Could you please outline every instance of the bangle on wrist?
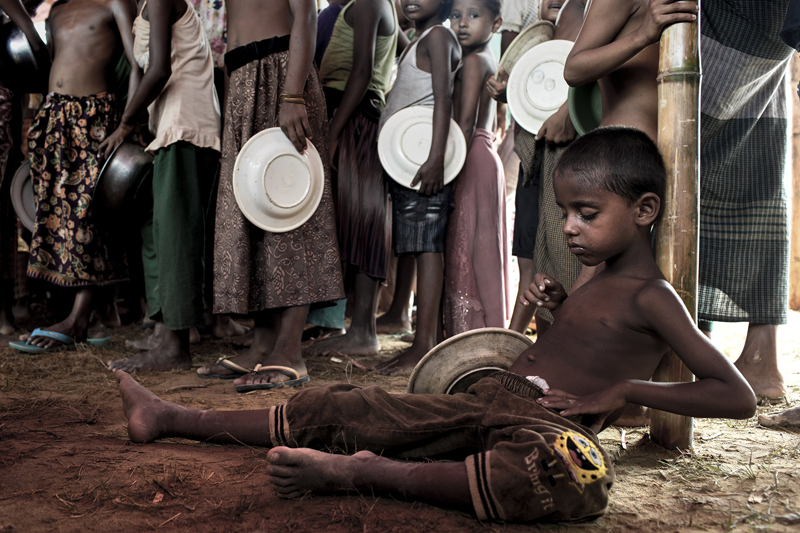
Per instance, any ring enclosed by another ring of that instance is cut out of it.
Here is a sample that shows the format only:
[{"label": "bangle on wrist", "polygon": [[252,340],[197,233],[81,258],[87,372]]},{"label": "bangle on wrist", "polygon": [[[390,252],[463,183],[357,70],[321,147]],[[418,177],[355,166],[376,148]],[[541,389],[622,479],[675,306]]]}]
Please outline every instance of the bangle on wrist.
[{"label": "bangle on wrist", "polygon": [[305,100],[302,95],[290,94],[286,93],[282,93],[279,98],[282,103],[289,103],[300,104],[305,105]]}]

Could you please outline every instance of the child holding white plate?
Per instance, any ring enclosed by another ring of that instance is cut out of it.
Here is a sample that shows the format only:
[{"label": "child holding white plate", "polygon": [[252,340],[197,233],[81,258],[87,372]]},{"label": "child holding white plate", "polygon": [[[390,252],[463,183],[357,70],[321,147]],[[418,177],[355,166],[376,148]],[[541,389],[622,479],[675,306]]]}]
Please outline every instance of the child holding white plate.
[{"label": "child holding white plate", "polygon": [[455,31],[462,48],[463,64],[457,75],[454,94],[456,120],[464,133],[469,149],[466,162],[456,182],[454,194],[454,208],[448,224],[445,257],[444,324],[448,336],[483,327],[505,327],[511,311],[510,258],[505,219],[505,177],[501,161],[493,148],[496,108],[486,85],[497,69],[497,64],[488,42],[502,24],[500,0],[455,0],[450,15],[451,28]]},{"label": "child holding white plate", "polygon": [[461,53],[459,43],[453,31],[441,25],[450,13],[451,2],[447,0],[403,0],[402,6],[405,16],[414,23],[418,37],[406,50],[399,63],[397,77],[381,118],[381,128],[393,114],[412,106],[433,108],[432,137],[428,158],[420,167],[410,185],[412,187],[419,185],[419,191],[390,182],[390,191],[393,202],[392,236],[395,255],[402,256],[412,254],[416,258],[418,273],[418,310],[415,340],[410,348],[375,369],[380,373],[389,375],[410,374],[416,364],[438,342],[441,332],[439,325],[444,266],[443,259],[447,221],[453,192],[453,184],[444,185],[445,149],[449,130],[455,75],[461,65]]}]

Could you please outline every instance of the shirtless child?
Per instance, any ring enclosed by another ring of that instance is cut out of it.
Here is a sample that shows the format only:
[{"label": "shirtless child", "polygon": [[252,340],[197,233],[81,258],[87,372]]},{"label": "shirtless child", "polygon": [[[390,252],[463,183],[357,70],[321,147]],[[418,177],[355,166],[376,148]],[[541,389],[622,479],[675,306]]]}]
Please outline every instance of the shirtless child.
[{"label": "shirtless child", "polygon": [[585,20],[574,46],[568,57],[564,71],[564,78],[570,86],[577,87],[597,80],[601,90],[603,111],[600,126],[621,125],[635,127],[645,132],[655,141],[657,133],[657,86],[656,81],[659,50],[658,43],[663,29],[669,25],[681,22],[695,22],[699,6],[695,3],[669,0],[589,0]]},{"label": "shirtless child", "polygon": [[[226,3],[228,18],[228,49],[225,59],[229,80],[227,93],[220,180],[216,209],[214,263],[214,312],[222,314],[249,314],[255,323],[253,343],[244,355],[199,368],[199,377],[222,379],[239,378],[234,381],[237,392],[300,385],[310,379],[299,347],[310,304],[335,301],[344,297],[328,166],[326,105],[316,69],[312,67],[316,29],[316,6],[314,0],[231,0]],[[275,233],[259,229],[245,218],[235,199],[232,182],[233,167],[239,150],[253,136],[266,128],[280,127],[299,152],[306,151],[307,139],[313,142],[325,166],[324,189],[320,205],[308,221],[292,231]],[[265,367],[259,372],[248,372],[259,365]]]},{"label": "shirtless child", "polygon": [[[739,372],[696,328],[680,299],[661,274],[650,252],[650,229],[657,218],[666,181],[663,162],[652,140],[633,128],[605,128],[578,139],[562,154],[555,172],[555,195],[565,217],[564,230],[572,251],[584,265],[607,264],[604,270],[568,297],[558,281],[540,274],[526,293],[530,303],[553,310],[556,321],[537,343],[519,356],[509,371],[482,379],[464,393],[453,395],[390,395],[376,387],[361,388],[344,384],[305,389],[281,406],[263,410],[232,412],[198,411],[162,401],[122,372],[117,372],[130,439],[138,443],[174,437],[277,447],[268,454],[270,479],[281,497],[296,497],[316,489],[384,492],[442,506],[474,511],[478,518],[524,522],[542,519],[571,520],[603,514],[614,477],[612,464],[593,433],[612,423],[627,401],[688,416],[746,418],[755,413],[755,395]],[[646,381],[668,349],[674,350],[698,379],[691,383],[654,383]],[[436,458],[459,459],[464,462],[399,463],[387,457],[406,459]],[[309,447],[363,450],[350,457],[314,451]]]},{"label": "shirtless child", "polygon": [[[72,310],[66,319],[52,326],[35,330],[24,342],[11,342],[12,348],[31,353],[40,353],[64,346],[74,348],[75,342],[87,341],[87,334],[94,290],[98,286],[123,281],[127,276],[127,267],[122,248],[111,243],[93,222],[91,204],[93,194],[102,166],[102,143],[117,127],[121,111],[110,88],[110,77],[122,47],[130,63],[134,65],[132,23],[134,16],[133,4],[127,0],[62,0],[53,5],[47,23],[48,39],[53,55],[47,98],[30,127],[28,141],[36,203],[36,213],[27,274],[59,286],[77,289]],[[140,77],[139,69],[133,66],[129,83],[129,92],[135,90]]]}]

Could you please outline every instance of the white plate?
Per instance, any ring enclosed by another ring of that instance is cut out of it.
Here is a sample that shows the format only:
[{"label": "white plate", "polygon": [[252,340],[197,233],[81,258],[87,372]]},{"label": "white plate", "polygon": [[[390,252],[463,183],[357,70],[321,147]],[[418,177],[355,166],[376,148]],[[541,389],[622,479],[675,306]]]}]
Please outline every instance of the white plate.
[{"label": "white plate", "polygon": [[544,20],[540,20],[528,26],[519,33],[509,45],[498,63],[498,71],[500,66],[508,73],[512,72],[513,68],[521,57],[531,48],[543,42],[552,40],[555,30],[555,26],[551,22]]},{"label": "white plate", "polygon": [[264,130],[250,138],[240,151],[236,159],[233,174],[233,187],[237,204],[246,218],[261,229],[275,233],[288,232],[304,224],[315,212],[321,200],[324,187],[324,170],[322,160],[313,144],[307,140],[308,147],[304,156],[298,153],[289,139],[277,127]]},{"label": "white plate", "polygon": [[[419,190],[419,183],[414,188],[410,185],[419,168],[428,158],[431,146],[433,109],[428,107],[413,106],[399,111],[389,118],[381,130],[378,141],[378,151],[381,164],[390,177],[402,186]],[[450,118],[450,127],[445,150],[444,169],[444,184],[449,183],[458,175],[466,159],[467,150],[466,141],[460,128],[454,120]]]},{"label": "white plate", "polygon": [[563,77],[564,65],[574,43],[566,40],[552,40],[540,44],[532,48],[519,59],[510,75],[507,87],[507,100],[512,115],[519,124],[528,131],[535,134],[544,122],[567,101],[569,87]]}]

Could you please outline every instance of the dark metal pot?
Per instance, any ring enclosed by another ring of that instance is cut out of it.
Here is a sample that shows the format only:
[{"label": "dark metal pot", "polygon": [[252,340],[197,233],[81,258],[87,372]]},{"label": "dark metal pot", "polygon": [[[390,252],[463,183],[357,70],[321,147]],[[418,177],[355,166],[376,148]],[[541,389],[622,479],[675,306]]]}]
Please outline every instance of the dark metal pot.
[{"label": "dark metal pot", "polygon": [[[136,143],[125,141],[117,147],[102,168],[95,190],[92,203],[92,218],[95,224],[104,231],[113,232],[130,228],[130,221],[140,197],[147,197],[148,178],[152,172],[153,157],[144,152],[144,148]],[[32,181],[30,175],[30,162],[26,160],[15,173],[11,186],[11,198],[14,209],[25,227],[33,231],[36,208]]]}]

